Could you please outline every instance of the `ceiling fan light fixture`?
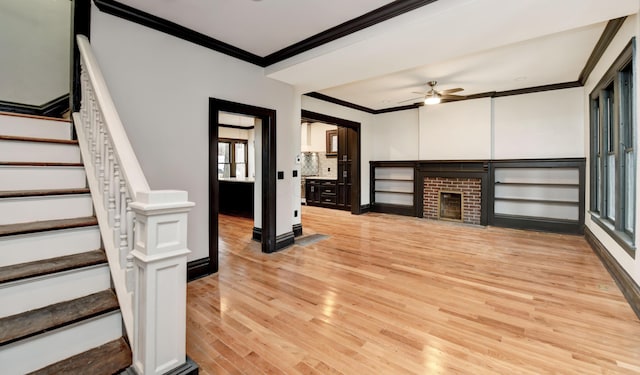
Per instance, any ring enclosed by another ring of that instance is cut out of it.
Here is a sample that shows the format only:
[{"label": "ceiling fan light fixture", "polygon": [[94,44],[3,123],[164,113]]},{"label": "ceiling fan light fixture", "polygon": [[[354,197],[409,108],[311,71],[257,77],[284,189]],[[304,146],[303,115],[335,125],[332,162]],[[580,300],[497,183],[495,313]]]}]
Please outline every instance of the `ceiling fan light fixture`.
[{"label": "ceiling fan light fixture", "polygon": [[440,96],[436,93],[430,93],[425,96],[424,103],[426,105],[433,105],[438,104],[442,101],[441,100]]}]

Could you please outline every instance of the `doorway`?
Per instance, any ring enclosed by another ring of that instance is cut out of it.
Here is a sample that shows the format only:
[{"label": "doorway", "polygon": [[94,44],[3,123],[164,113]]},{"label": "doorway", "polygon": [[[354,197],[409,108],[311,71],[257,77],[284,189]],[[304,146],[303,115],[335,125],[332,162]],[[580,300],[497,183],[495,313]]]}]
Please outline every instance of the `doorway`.
[{"label": "doorway", "polygon": [[209,98],[209,238],[209,256],[212,272],[218,272],[218,215],[220,211],[220,185],[218,169],[220,113],[227,113],[256,118],[256,125],[256,146],[255,195],[255,204],[259,209],[260,228],[254,228],[253,238],[257,237],[255,233],[259,229],[262,253],[270,253],[276,251],[276,111],[269,109],[213,98]]},{"label": "doorway", "polygon": [[[348,210],[353,214],[361,214],[361,186],[360,182],[361,178],[361,169],[360,165],[361,155],[361,146],[360,123],[310,111],[302,110],[301,115],[301,121],[308,123],[315,123],[317,122],[337,126],[337,146],[336,165],[335,204],[336,208],[340,208]],[[327,153],[332,153],[332,143],[329,131],[327,132],[326,145],[326,149]],[[322,205],[322,191],[317,196],[320,205]],[[305,192],[305,198],[308,205],[310,197],[307,197]],[[307,193],[312,189],[307,188]],[[327,202],[330,206],[333,202]],[[325,187],[320,187],[320,190]]]}]

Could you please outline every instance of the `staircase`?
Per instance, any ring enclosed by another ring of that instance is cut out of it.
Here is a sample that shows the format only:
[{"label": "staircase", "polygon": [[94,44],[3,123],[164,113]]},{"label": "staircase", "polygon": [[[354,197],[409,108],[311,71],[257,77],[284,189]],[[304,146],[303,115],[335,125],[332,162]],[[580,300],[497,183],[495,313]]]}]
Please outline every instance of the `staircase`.
[{"label": "staircase", "polygon": [[124,330],[119,304],[112,288],[111,276],[96,218],[77,141],[71,140],[71,124],[67,121],[0,114],[0,373],[9,375],[30,373],[45,374],[73,373],[84,374],[113,374],[128,368],[132,362],[131,350],[123,335]]}]

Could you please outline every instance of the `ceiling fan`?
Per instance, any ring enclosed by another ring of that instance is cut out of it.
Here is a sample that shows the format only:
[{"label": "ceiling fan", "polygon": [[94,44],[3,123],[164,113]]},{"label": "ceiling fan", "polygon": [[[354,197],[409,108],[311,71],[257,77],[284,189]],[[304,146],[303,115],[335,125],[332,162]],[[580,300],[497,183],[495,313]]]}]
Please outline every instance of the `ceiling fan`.
[{"label": "ceiling fan", "polygon": [[414,92],[412,93],[423,95],[420,97],[414,98],[403,101],[399,103],[402,103],[410,101],[414,101],[418,99],[422,99],[425,105],[430,105],[437,104],[444,100],[448,101],[465,99],[465,96],[459,95],[451,95],[457,92],[463,91],[463,88],[456,88],[438,91],[434,88],[437,84],[437,81],[430,81],[427,83],[431,88],[426,92]]}]

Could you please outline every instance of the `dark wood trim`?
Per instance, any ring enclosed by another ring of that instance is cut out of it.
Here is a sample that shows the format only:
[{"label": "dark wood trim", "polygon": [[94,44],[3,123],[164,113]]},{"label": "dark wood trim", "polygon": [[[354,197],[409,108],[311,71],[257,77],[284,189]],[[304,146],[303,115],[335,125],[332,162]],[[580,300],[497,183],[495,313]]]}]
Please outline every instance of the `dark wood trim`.
[{"label": "dark wood trim", "polygon": [[61,118],[70,108],[70,94],[64,94],[59,97],[52,100],[46,103],[41,106],[41,115],[47,117],[56,117]]},{"label": "dark wood trim", "polygon": [[173,36],[178,38],[230,56],[253,64],[264,67],[264,58],[239,48],[218,40],[175,23],[112,0],[93,0],[100,11],[150,28]]},{"label": "dark wood trim", "polygon": [[438,0],[398,0],[376,9],[356,18],[319,33],[264,57],[252,53],[159,17],[150,14],[113,0],[93,0],[100,11],[153,29],[239,59],[262,67],[266,67],[358,31],[434,2]]},{"label": "dark wood trim", "polygon": [[252,232],[252,240],[258,241],[260,242],[262,238],[262,230],[261,228],[253,227]]},{"label": "dark wood trim", "polygon": [[347,127],[355,129],[359,127],[360,123],[323,114],[302,109],[301,114],[302,121],[311,122],[320,122],[334,125]]},{"label": "dark wood trim", "polygon": [[616,283],[618,287],[626,299],[638,318],[640,318],[640,287],[626,271],[622,267],[606,248],[587,226],[585,229],[585,238],[593,250],[600,259],[605,268],[610,274]]},{"label": "dark wood trim", "polygon": [[209,105],[209,228],[209,257],[216,273],[218,269],[218,227],[217,216],[219,212],[219,185],[217,173],[211,172],[217,170],[218,137],[219,113],[220,111],[256,117],[261,120],[262,151],[261,153],[262,169],[261,173],[262,189],[261,193],[262,201],[262,227],[261,234],[262,252],[269,253],[276,251],[276,158],[276,111],[271,109],[233,102],[221,99],[209,98]]},{"label": "dark wood trim", "polygon": [[183,364],[163,374],[164,375],[198,375],[199,371],[199,367],[196,362],[191,359],[190,357],[186,356],[186,362]]},{"label": "dark wood trim", "polygon": [[6,112],[22,114],[26,115],[47,117],[62,118],[62,115],[69,110],[69,94],[64,94],[47,102],[41,105],[36,105],[24,104],[6,101],[0,101],[0,112]]},{"label": "dark wood trim", "polygon": [[407,216],[415,216],[415,210],[414,206],[409,206],[392,204],[384,203],[378,203],[374,202],[374,203],[370,205],[370,212],[375,212],[393,214]]},{"label": "dark wood trim", "polygon": [[[504,91],[497,91],[487,92],[469,95],[457,100],[443,100],[442,104],[453,102],[483,98],[491,98],[534,93],[578,87],[583,87],[582,83],[578,81],[567,82],[545,85],[524,88]],[[415,109],[422,107],[423,103],[416,103],[409,105],[379,109],[373,109],[316,92],[311,92],[304,95],[317,99],[372,114],[380,114]]]},{"label": "dark wood trim", "polygon": [[264,59],[264,64],[267,66],[284,60],[317,47],[341,38],[379,23],[432,3],[438,0],[397,0],[390,3],[365,14],[336,26],[268,55]]},{"label": "dark wood trim", "polygon": [[535,93],[549,91],[566,89],[571,88],[580,87],[584,85],[578,81],[571,81],[567,82],[552,84],[530,87],[519,89],[503,91],[493,92],[491,97],[500,97],[518,95]]},{"label": "dark wood trim", "polygon": [[361,124],[357,122],[302,109],[301,112],[301,117],[302,121],[311,122],[319,122],[336,125],[340,127],[348,128],[355,131],[356,141],[356,151],[352,158],[351,164],[352,168],[351,179],[351,214],[360,214],[361,190],[361,134]]},{"label": "dark wood trim", "polygon": [[187,262],[187,280],[188,282],[207,276],[211,274],[211,265],[210,259],[211,258],[207,257]]},{"label": "dark wood trim", "polygon": [[636,248],[633,242],[633,238],[629,236],[626,232],[621,232],[616,230],[612,224],[607,224],[600,216],[595,213],[591,213],[591,221],[598,225],[600,227],[622,248],[631,258],[635,259],[636,252]]},{"label": "dark wood trim", "polygon": [[303,228],[301,223],[299,224],[293,224],[292,227],[292,232],[293,232],[295,237],[298,237],[302,235],[303,233]]},{"label": "dark wood trim", "polygon": [[223,124],[219,124],[218,127],[237,129],[244,130],[248,130],[255,129],[255,126],[246,127],[242,126],[234,125]]},{"label": "dark wood trim", "polygon": [[363,106],[359,105],[343,100],[339,99],[317,92],[310,92],[303,95],[317,99],[327,102],[343,106],[349,108],[361,111],[372,114],[376,114],[376,110]]},{"label": "dark wood trim", "polygon": [[70,104],[71,112],[76,112],[80,110],[81,99],[80,60],[80,55],[76,39],[76,35],[84,35],[90,40],[91,0],[72,0],[71,25],[70,45],[71,63],[70,71],[71,71],[70,93],[71,97]]},{"label": "dark wood trim", "polygon": [[[415,104],[401,106],[386,108],[377,110],[373,110],[375,115],[376,114],[382,114],[386,113],[402,111],[407,110],[416,109],[421,107],[424,106],[424,103],[413,103]],[[445,102],[445,100],[442,101]]]},{"label": "dark wood trim", "polygon": [[295,240],[295,236],[293,231],[285,233],[284,233],[277,236],[276,238],[274,251],[282,250],[283,249],[294,244]]},{"label": "dark wood trim", "polygon": [[365,204],[360,206],[360,214],[364,214],[369,212],[371,211],[371,207],[370,204]]},{"label": "dark wood trim", "polygon": [[610,20],[607,24],[586,63],[579,75],[578,81],[583,85],[587,82],[586,81],[606,50],[623,24],[627,17],[626,16]]},{"label": "dark wood trim", "polygon": [[513,215],[508,215],[494,214],[490,225],[501,227],[519,229],[532,230],[536,230],[555,233],[574,234],[582,234],[584,229],[584,225],[576,221],[547,218],[538,218]]}]

